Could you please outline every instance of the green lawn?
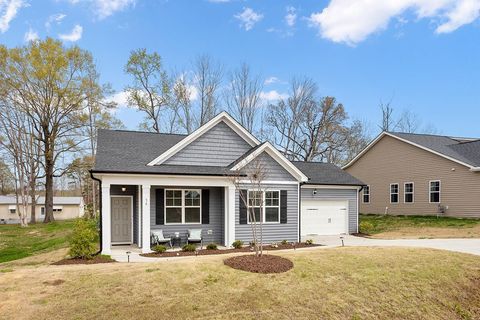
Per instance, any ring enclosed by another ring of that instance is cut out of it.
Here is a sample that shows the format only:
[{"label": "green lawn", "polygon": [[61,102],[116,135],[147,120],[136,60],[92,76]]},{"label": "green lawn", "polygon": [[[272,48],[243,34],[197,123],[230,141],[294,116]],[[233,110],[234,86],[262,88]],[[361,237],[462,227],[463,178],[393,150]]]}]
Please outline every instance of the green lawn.
[{"label": "green lawn", "polygon": [[368,222],[372,224],[374,228],[368,233],[371,235],[381,235],[381,234],[394,236],[409,235],[413,235],[417,232],[419,237],[425,236],[426,237],[476,237],[480,236],[480,219],[462,219],[447,217],[423,216],[392,216],[365,214],[360,214],[360,222]]},{"label": "green lawn", "polygon": [[0,263],[23,258],[39,253],[47,252],[68,246],[67,237],[72,233],[74,221],[71,220],[67,221],[62,221],[46,224],[40,223],[36,224],[32,224],[25,228],[23,228],[18,225],[0,225]]}]

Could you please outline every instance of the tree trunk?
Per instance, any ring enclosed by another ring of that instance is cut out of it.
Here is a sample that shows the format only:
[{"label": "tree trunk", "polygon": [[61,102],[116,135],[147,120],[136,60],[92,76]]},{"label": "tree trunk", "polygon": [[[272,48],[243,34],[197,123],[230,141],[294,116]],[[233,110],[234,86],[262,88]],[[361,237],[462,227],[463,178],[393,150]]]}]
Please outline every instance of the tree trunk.
[{"label": "tree trunk", "polygon": [[53,149],[47,143],[45,147],[45,183],[46,187],[45,194],[45,214],[44,223],[54,222],[53,207],[53,180],[54,170],[53,153]]},{"label": "tree trunk", "polygon": [[36,182],[34,177],[32,176],[30,179],[30,189],[31,207],[31,214],[30,223],[36,223],[36,216],[35,212],[36,208],[36,198],[35,194],[36,190]]}]

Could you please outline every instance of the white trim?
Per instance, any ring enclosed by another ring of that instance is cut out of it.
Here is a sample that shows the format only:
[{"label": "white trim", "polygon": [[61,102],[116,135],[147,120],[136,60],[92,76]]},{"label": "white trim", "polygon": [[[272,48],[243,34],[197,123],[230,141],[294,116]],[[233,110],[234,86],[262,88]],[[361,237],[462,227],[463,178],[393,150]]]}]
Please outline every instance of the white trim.
[{"label": "white trim", "polygon": [[[359,205],[360,207],[359,198],[359,192],[357,192],[356,195],[357,199],[356,197],[356,232],[358,235],[359,231]],[[348,223],[348,232],[350,235],[349,225]],[[348,209],[351,208],[350,207],[350,203],[348,203]],[[348,217],[349,215],[349,209],[347,215]]]},{"label": "white trim", "polygon": [[[185,224],[192,225],[201,225],[202,223],[202,190],[200,189],[191,189],[165,188],[164,191],[164,225],[187,225]],[[181,216],[182,222],[178,223],[179,222],[167,223],[166,215],[167,207],[166,202],[167,198],[166,195],[167,191],[181,191],[181,206],[170,206],[167,208],[181,208]],[[185,191],[196,191],[200,196],[200,204],[198,207],[196,206],[185,206]],[[200,222],[190,222],[186,223],[185,220],[185,210],[186,208],[199,208],[200,210]]]},{"label": "white trim", "polygon": [[300,182],[304,182],[308,181],[308,177],[304,175],[302,171],[301,171],[295,166],[272,145],[268,141],[261,146],[241,161],[234,166],[234,167],[229,170],[234,171],[238,171],[244,167],[262,153],[265,152],[271,156],[279,164]]},{"label": "white trim", "polygon": [[346,169],[354,163],[369,150],[382,138],[385,136],[388,136],[411,145],[439,156],[467,167],[472,171],[480,171],[480,167],[475,167],[466,163],[428,148],[403,138],[401,138],[393,134],[384,131],[378,136],[366,147],[346,165],[341,168]]},{"label": "white trim", "polygon": [[331,185],[312,185],[308,184],[310,185],[302,185],[301,188],[306,189],[336,189],[355,190],[359,190],[363,187],[359,186],[349,186]]},{"label": "white trim", "polygon": [[[429,203],[432,204],[441,204],[441,195],[442,185],[441,180],[430,180],[428,184],[428,191]],[[439,196],[439,201],[437,202],[431,202],[431,183],[434,182],[439,182],[439,192],[438,190]]]},{"label": "white trim", "polygon": [[[129,242],[113,242],[111,239],[111,243],[112,245],[125,244],[132,245],[134,236],[133,235],[134,231],[133,218],[133,212],[134,207],[133,202],[133,196],[131,195],[110,195],[110,201],[112,201],[112,198],[130,198],[131,202],[131,241]],[[112,218],[110,222],[112,224],[113,222]]]},{"label": "white trim", "polygon": [[137,244],[140,248],[141,246],[141,225],[142,227],[141,220],[141,205],[142,201],[141,194],[141,187],[138,185],[136,185],[137,193],[137,204],[136,202],[137,210]]},{"label": "white trim", "polygon": [[[400,202],[399,196],[400,194],[400,184],[398,183],[390,183],[389,192],[390,204],[399,204]],[[397,193],[392,193],[392,189],[391,189],[393,185],[397,185]],[[392,202],[392,195],[395,194],[397,195],[397,202]]]},{"label": "white trim", "polygon": [[142,184],[142,253],[151,253],[151,242],[150,233],[151,229],[150,220],[151,220],[150,213],[151,215],[150,208],[150,197],[151,185],[147,184]]},{"label": "white trim", "polygon": [[[371,189],[370,185],[366,185],[362,190],[362,202],[363,204],[367,204],[367,205],[371,203]],[[367,202],[365,202],[365,187],[367,187],[369,191],[368,196],[369,201]]]},{"label": "white trim", "polygon": [[101,200],[102,206],[101,210],[102,230],[102,246],[101,250],[102,254],[107,255],[111,254],[111,213],[110,209],[111,207],[110,188],[110,184],[102,181],[101,188],[101,196],[102,202]]},{"label": "white trim", "polygon": [[[415,183],[413,182],[404,182],[404,191],[403,189],[404,197],[404,204],[414,204],[415,202]],[[406,196],[407,194],[406,189],[406,185],[408,184],[412,184],[412,192],[407,193],[410,194],[412,194],[412,202],[406,202]]]},{"label": "white trim", "polygon": [[219,114],[202,126],[197,129],[192,133],[173,146],[156,158],[146,165],[150,166],[159,165],[168,159],[194,141],[206,132],[222,121],[238,134],[249,144],[254,147],[261,143],[249,132],[244,128],[236,121],[225,111]]},{"label": "white trim", "polygon": [[[300,183],[297,181],[283,181],[267,180],[263,180],[262,183],[264,185],[271,185],[269,184],[276,185],[297,185]],[[242,184],[249,184],[252,182],[249,180],[240,180],[239,183]]]}]

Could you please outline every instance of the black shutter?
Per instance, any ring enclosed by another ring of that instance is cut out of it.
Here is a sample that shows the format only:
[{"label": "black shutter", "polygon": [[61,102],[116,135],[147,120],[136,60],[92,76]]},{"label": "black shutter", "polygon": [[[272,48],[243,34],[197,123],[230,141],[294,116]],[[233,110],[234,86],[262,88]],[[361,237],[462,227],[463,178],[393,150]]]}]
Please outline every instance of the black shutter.
[{"label": "black shutter", "polygon": [[287,199],[288,201],[287,194],[287,190],[281,190],[280,193],[280,223],[285,224],[287,223]]},{"label": "black shutter", "polygon": [[240,190],[239,193],[239,223],[242,224],[247,224],[247,208],[245,203],[247,200],[247,190]]},{"label": "black shutter", "polygon": [[164,189],[156,189],[156,202],[155,207],[156,213],[155,211],[156,217],[156,224],[159,225],[163,225],[164,223]]},{"label": "black shutter", "polygon": [[202,189],[202,193],[201,195],[202,201],[201,205],[202,219],[202,224],[209,224],[209,199],[210,201],[209,193],[209,189]]}]

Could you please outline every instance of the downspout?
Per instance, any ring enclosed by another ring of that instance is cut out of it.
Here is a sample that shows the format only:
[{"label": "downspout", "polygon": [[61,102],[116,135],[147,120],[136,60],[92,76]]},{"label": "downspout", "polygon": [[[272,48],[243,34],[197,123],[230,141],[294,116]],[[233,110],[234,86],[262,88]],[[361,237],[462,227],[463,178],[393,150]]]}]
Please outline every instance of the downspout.
[{"label": "downspout", "polygon": [[93,176],[93,174],[92,170],[89,170],[91,179],[96,181],[99,182],[99,229],[99,237],[100,247],[99,251],[94,255],[98,255],[101,253],[103,245],[102,236],[102,219],[102,181],[99,179]]}]

